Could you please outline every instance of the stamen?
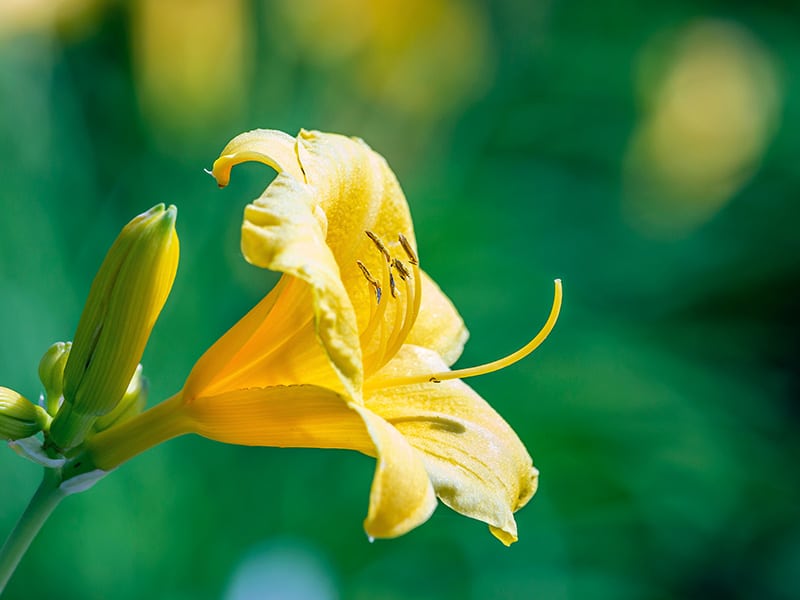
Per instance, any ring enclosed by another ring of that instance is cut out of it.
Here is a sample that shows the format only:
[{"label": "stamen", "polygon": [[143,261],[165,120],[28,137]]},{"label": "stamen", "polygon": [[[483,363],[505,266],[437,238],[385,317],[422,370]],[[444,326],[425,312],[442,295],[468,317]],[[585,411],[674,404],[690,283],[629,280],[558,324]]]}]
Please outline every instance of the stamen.
[{"label": "stamen", "polygon": [[[381,296],[378,301],[377,310],[371,314],[368,324],[364,330],[360,335],[360,341],[363,350],[366,350],[379,323],[383,330],[387,301]],[[389,287],[393,297],[396,293],[395,286],[390,270],[390,258],[388,258],[388,252],[380,240],[373,232],[366,231],[367,236],[373,241],[378,249],[387,260],[383,264],[383,288]],[[378,356],[382,355],[384,343],[384,337],[381,330],[380,336],[381,340],[378,351]],[[365,366],[368,361],[366,355],[364,361]]]},{"label": "stamen", "polygon": [[[409,299],[409,304],[412,305],[409,315],[406,319],[400,339],[404,342],[408,336],[418,316],[421,304],[423,282],[417,258],[415,254],[411,262],[413,274],[413,286],[411,295]],[[401,239],[406,239],[401,235]]]},{"label": "stamen", "polygon": [[382,254],[387,262],[387,263],[391,264],[391,257],[388,251],[378,236],[372,232],[366,229],[365,233],[369,238],[376,246]]},{"label": "stamen", "polygon": [[399,259],[393,257],[392,262],[392,266],[397,270],[398,274],[403,281],[407,280],[411,275],[409,271]]},{"label": "stamen", "polygon": [[[404,319],[408,314],[408,308],[404,311],[399,304],[395,304],[394,308],[395,312],[393,325],[391,329],[391,334],[381,340],[379,351],[376,355],[377,360],[371,365],[371,373],[379,370],[396,352],[402,344],[402,338],[399,337],[403,329]],[[409,303],[406,299],[406,307]],[[399,338],[400,344],[396,343]]]},{"label": "stamen", "polygon": [[[364,360],[365,374],[371,374],[377,370],[376,365],[380,364],[385,353],[388,340],[388,336],[386,331],[387,325],[385,318],[388,301],[384,300],[378,307],[376,314],[376,323],[380,323],[380,331],[378,334],[378,342],[377,346]],[[384,261],[383,266],[383,276],[384,286],[389,286],[392,298],[397,298],[396,286],[391,271],[390,263]],[[363,339],[368,343],[374,331],[374,326],[368,335]],[[362,347],[367,346],[363,342]]]},{"label": "stamen", "polygon": [[[418,259],[408,240],[401,233],[398,237],[410,264],[411,269],[402,261],[391,256],[381,239],[371,231],[364,231],[385,259],[383,277],[384,290],[388,285],[391,297],[405,302],[405,306],[395,305],[392,325],[385,322],[386,307],[384,302],[379,304],[374,314],[371,312],[368,324],[361,336],[362,349],[372,348],[364,357],[365,372],[368,377],[386,364],[402,346],[409,334],[418,314],[421,303],[421,276],[418,266]],[[398,284],[395,278],[394,271],[405,286],[405,299],[398,289]],[[371,343],[379,323],[381,328],[377,343]],[[361,267],[363,273],[367,267]]]},{"label": "stamen", "polygon": [[418,265],[419,263],[417,256],[406,237],[401,233],[398,237],[400,243],[407,255],[409,260],[410,264],[414,265]]},{"label": "stamen", "polygon": [[375,291],[377,303],[380,303],[381,299],[382,291],[380,284],[371,274],[368,270],[366,266],[358,259],[356,262],[365,278],[366,278],[368,282]]},{"label": "stamen", "polygon": [[[394,332],[387,345],[387,349],[382,359],[378,369],[388,362],[399,350],[406,339],[416,318],[414,311],[417,304],[416,300],[418,295],[418,280],[411,279],[411,274],[407,273],[408,277],[403,277],[403,281],[405,285],[406,297],[405,313],[402,322],[397,317],[395,323]],[[400,307],[397,307],[396,317],[401,314]]]},{"label": "stamen", "polygon": [[367,388],[371,389],[430,382],[437,383],[446,380],[461,379],[494,372],[512,364],[524,358],[536,349],[547,337],[552,330],[558,318],[562,301],[562,287],[560,279],[556,279],[553,304],[547,320],[542,328],[533,339],[520,349],[505,357],[482,365],[458,370],[381,379],[376,377],[367,382]]},{"label": "stamen", "polygon": [[[385,364],[398,352],[410,333],[420,311],[422,292],[422,280],[418,258],[411,248],[406,238],[400,233],[400,241],[409,256],[409,261],[412,267],[413,274],[409,272],[409,276],[406,280],[406,294],[407,298],[405,316],[401,329],[392,336],[386,352],[381,362],[381,367]],[[398,259],[398,263],[402,264]]]}]

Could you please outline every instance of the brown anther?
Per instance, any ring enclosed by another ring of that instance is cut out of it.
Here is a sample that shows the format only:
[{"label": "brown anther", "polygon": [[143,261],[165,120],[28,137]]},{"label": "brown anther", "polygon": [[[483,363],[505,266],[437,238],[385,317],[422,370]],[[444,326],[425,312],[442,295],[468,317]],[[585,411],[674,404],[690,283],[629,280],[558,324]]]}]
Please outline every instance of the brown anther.
[{"label": "brown anther", "polygon": [[441,380],[433,376],[429,378],[429,382],[432,383],[441,383]]},{"label": "brown anther", "polygon": [[399,241],[403,249],[408,257],[409,261],[412,265],[418,265],[419,263],[417,256],[407,238],[403,234],[399,234]]},{"label": "brown anther", "polygon": [[364,264],[364,263],[358,260],[356,262],[360,269],[363,275],[367,280],[371,284],[375,285],[377,282]]},{"label": "brown anther", "polygon": [[378,236],[372,232],[368,230],[364,231],[369,238],[373,242],[384,257],[387,263],[391,264],[391,259],[390,255],[388,251]]},{"label": "brown anther", "polygon": [[382,292],[380,284],[371,274],[365,265],[359,260],[356,261],[362,273],[370,285],[374,289],[376,296],[377,302],[380,303]]},{"label": "brown anther", "polygon": [[397,258],[392,258],[392,265],[397,271],[400,278],[404,281],[411,277],[410,273],[403,263]]},{"label": "brown anther", "polygon": [[397,298],[398,296],[397,286],[396,285],[395,280],[390,270],[389,274],[390,290],[391,294],[393,298]]}]

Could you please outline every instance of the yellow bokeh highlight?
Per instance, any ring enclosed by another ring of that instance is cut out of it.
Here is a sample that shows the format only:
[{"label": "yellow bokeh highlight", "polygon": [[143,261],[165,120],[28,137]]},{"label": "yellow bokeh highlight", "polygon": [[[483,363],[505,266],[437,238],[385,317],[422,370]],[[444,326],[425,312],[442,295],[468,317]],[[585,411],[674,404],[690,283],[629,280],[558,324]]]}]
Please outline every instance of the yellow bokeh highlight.
[{"label": "yellow bokeh highlight", "polygon": [[482,93],[490,85],[492,47],[487,17],[478,6],[456,0],[389,0],[381,2],[362,0],[281,0],[277,6],[288,28],[286,39],[287,49],[325,68],[342,67],[342,73],[360,96],[402,114],[435,118]]},{"label": "yellow bokeh highlight", "polygon": [[0,38],[21,34],[59,29],[69,32],[80,31],[94,22],[106,4],[106,0],[1,0],[0,5]]},{"label": "yellow bokeh highlight", "polygon": [[229,0],[223,3],[212,0],[137,0],[131,6],[132,51],[137,91],[143,111],[154,127],[165,133],[176,132],[188,134],[214,124],[225,123],[240,110],[243,102],[245,79],[249,63],[247,49],[250,45],[250,32],[247,26],[247,10],[243,0]]},{"label": "yellow bokeh highlight", "polygon": [[625,164],[626,193],[624,206],[629,222],[643,233],[666,236],[683,235],[706,222],[748,182],[758,165],[776,129],[781,94],[776,67],[766,48],[747,31],[734,23],[706,20],[691,24],[665,45],[658,39],[646,50],[639,74],[639,83],[645,98],[644,114],[631,138]]}]

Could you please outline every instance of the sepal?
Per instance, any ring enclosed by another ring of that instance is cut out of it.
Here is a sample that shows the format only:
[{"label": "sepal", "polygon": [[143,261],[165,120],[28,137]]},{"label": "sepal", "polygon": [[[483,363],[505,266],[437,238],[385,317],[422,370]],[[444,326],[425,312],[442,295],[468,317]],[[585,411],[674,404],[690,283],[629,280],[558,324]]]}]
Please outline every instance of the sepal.
[{"label": "sepal", "polygon": [[58,488],[66,495],[70,495],[82,492],[87,490],[94,486],[97,482],[105,476],[109,472],[99,469],[93,469],[93,470],[81,473],[61,482]]},{"label": "sepal", "polygon": [[41,440],[35,436],[11,441],[8,442],[8,446],[20,456],[46,468],[53,469],[59,468],[66,463],[66,459],[62,457],[54,458],[48,455],[44,449]]}]

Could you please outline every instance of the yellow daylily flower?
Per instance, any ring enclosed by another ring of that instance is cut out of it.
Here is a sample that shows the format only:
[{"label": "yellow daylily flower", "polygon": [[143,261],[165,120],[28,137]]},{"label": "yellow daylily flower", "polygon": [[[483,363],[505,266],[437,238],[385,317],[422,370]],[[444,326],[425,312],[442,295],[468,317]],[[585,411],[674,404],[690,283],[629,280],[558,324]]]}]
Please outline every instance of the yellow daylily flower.
[{"label": "yellow daylily flower", "polygon": [[279,131],[255,130],[236,137],[225,148],[211,170],[221,187],[227,185],[232,166],[255,159],[277,169],[277,178],[245,209],[241,250],[250,263],[285,274],[273,290],[199,359],[178,395],[146,412],[87,441],[96,467],[110,470],[144,448],[182,433],[192,432],[223,442],[246,445],[353,449],[378,459],[364,528],[371,538],[398,536],[428,520],[436,505],[436,496],[456,511],[488,523],[493,534],[507,545],[518,539],[513,513],[526,504],[536,490],[538,474],[526,449],[508,424],[461,379],[501,368],[529,354],[550,332],[558,316],[562,290],[557,280],[553,309],[542,331],[523,348],[502,360],[469,369],[448,370],[460,355],[468,333],[452,303],[420,268],[413,226],[405,197],[386,161],[360,140],[304,130],[295,138]]}]

